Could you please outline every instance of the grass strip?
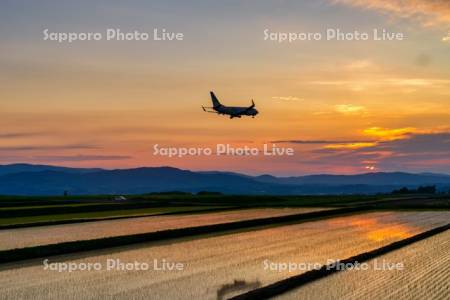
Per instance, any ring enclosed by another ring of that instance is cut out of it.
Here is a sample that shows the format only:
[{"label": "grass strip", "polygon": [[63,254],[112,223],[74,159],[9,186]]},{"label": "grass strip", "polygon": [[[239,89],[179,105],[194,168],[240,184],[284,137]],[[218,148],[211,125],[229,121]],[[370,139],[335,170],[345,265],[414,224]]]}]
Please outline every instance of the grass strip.
[{"label": "grass strip", "polygon": [[[85,213],[91,213],[109,211],[115,211],[137,209],[157,209],[181,206],[183,205],[165,205],[161,203],[137,202],[129,202],[127,203],[118,203],[96,204],[82,205],[74,206],[72,205],[49,207],[21,208],[16,208],[0,209],[0,218],[25,217],[62,214]],[[187,204],[183,206],[203,206],[205,205],[195,205]],[[224,205],[217,205],[211,204],[207,206],[215,206],[219,207]]]},{"label": "grass strip", "polygon": [[213,207],[215,208],[207,207],[203,208],[191,209],[175,210],[177,207],[169,207],[175,211],[161,212],[157,212],[137,214],[132,214],[116,215],[103,217],[81,218],[66,219],[62,220],[52,221],[40,221],[25,223],[18,223],[14,224],[0,225],[0,230],[8,230],[13,229],[34,227],[43,226],[61,225],[68,224],[102,221],[123,219],[134,218],[139,218],[157,216],[173,215],[186,214],[191,214],[204,213],[226,211],[231,210],[244,209],[241,207],[235,206],[237,207]]}]

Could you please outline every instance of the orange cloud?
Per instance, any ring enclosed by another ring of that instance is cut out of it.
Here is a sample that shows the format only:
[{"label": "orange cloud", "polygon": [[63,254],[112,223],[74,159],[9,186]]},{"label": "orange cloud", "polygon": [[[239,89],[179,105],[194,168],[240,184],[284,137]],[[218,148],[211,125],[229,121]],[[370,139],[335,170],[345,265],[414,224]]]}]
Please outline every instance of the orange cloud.
[{"label": "orange cloud", "polygon": [[368,60],[357,60],[353,61],[344,66],[344,68],[352,71],[357,70],[376,69],[377,67],[372,61]]},{"label": "orange cloud", "polygon": [[391,129],[379,127],[369,127],[371,128],[364,129],[363,132],[366,136],[367,135],[378,138],[385,141],[388,140],[388,141],[406,138],[408,135],[420,132],[416,128],[412,127],[399,128]]},{"label": "orange cloud", "polygon": [[447,88],[450,83],[450,80],[441,78],[402,78],[370,79],[372,80],[354,78],[356,79],[344,80],[331,80],[311,81],[310,84],[318,85],[333,86],[341,86],[345,88],[349,89],[353,91],[361,91],[365,90],[369,88],[374,88],[378,89],[388,87],[403,87],[407,88],[416,87],[426,88],[424,87],[432,88],[441,87]]},{"label": "orange cloud", "polygon": [[379,11],[397,17],[416,20],[420,22],[424,26],[428,27],[432,26],[434,27],[444,25],[450,26],[450,2],[447,0],[334,0],[335,3],[340,3],[357,7]]},{"label": "orange cloud", "polygon": [[275,100],[290,101],[296,101],[303,100],[303,99],[293,96],[274,96],[271,98]]},{"label": "orange cloud", "polygon": [[412,134],[420,132],[418,129],[412,127],[398,128],[391,129],[379,127],[371,127],[363,130],[363,134],[373,137],[378,139],[378,141],[360,142],[352,142],[332,143],[324,146],[323,149],[336,150],[355,150],[373,147],[377,146],[380,142],[391,141],[408,138]]},{"label": "orange cloud", "polygon": [[344,114],[357,114],[364,113],[366,110],[367,109],[363,106],[351,104],[338,104],[340,105],[335,105],[335,111]]},{"label": "orange cloud", "polygon": [[442,41],[445,42],[450,42],[450,32],[448,32],[447,35],[442,38]]},{"label": "orange cloud", "polygon": [[374,142],[361,142],[359,143],[349,143],[335,144],[331,144],[324,146],[325,149],[340,150],[354,150],[363,148],[372,147],[376,145],[378,143]]}]

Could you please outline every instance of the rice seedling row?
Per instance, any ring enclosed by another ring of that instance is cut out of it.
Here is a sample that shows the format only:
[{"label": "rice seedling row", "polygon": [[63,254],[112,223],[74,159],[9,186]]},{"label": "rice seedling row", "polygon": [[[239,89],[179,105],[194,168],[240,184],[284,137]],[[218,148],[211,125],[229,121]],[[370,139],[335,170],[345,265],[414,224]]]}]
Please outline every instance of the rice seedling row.
[{"label": "rice seedling row", "polygon": [[[191,240],[183,240],[145,244],[114,251],[105,250],[84,255],[71,255],[51,257],[50,262],[94,263],[112,259],[124,262],[160,262],[164,261],[181,263],[185,269],[178,271],[135,270],[131,271],[111,270],[63,272],[44,270],[42,261],[26,262],[0,267],[0,298],[16,299],[23,298],[56,299],[68,295],[72,298],[95,299],[113,299],[123,297],[138,299],[217,299],[220,292],[228,291],[223,297],[230,297],[254,288],[272,283],[291,276],[305,272],[305,270],[273,270],[265,268],[265,262],[280,264],[287,262],[326,264],[329,259],[343,259],[360,253],[369,251],[424,231],[447,223],[450,216],[450,212],[375,212],[293,225],[289,225],[247,232],[207,237]],[[229,290],[230,286],[235,286],[236,290]]]}]

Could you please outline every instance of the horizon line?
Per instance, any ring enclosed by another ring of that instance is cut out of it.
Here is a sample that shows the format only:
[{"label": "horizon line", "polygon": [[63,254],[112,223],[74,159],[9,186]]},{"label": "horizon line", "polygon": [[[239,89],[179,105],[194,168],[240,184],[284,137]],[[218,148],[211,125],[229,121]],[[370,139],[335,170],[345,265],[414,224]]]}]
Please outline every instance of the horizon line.
[{"label": "horizon line", "polygon": [[426,171],[418,172],[398,171],[384,171],[368,172],[347,174],[339,173],[315,173],[292,175],[275,175],[268,173],[251,174],[240,171],[226,170],[205,170],[185,169],[168,165],[152,166],[127,167],[121,168],[114,168],[92,167],[75,167],[63,165],[51,164],[30,163],[22,162],[13,163],[1,164],[0,163],[0,167],[17,165],[40,166],[55,167],[73,169],[98,169],[106,171],[124,170],[128,170],[148,168],[170,168],[179,170],[200,173],[215,172],[230,173],[234,173],[238,174],[252,177],[265,176],[271,176],[279,178],[295,177],[312,176],[324,176],[328,175],[335,176],[352,176],[372,174],[383,174],[401,173],[415,175],[437,175],[450,176],[450,173],[438,173]]}]

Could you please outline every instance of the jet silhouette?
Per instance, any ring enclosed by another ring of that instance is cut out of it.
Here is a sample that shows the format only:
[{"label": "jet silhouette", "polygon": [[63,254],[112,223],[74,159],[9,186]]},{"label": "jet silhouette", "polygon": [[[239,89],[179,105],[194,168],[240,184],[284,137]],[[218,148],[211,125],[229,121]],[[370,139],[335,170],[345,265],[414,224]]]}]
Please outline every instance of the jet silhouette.
[{"label": "jet silhouette", "polygon": [[221,115],[229,115],[230,119],[235,118],[241,118],[241,116],[251,116],[253,119],[259,112],[254,108],[255,104],[253,100],[251,106],[247,107],[236,107],[226,106],[220,103],[212,90],[210,93],[213,106],[211,107],[202,107],[205,112],[214,113]]}]

